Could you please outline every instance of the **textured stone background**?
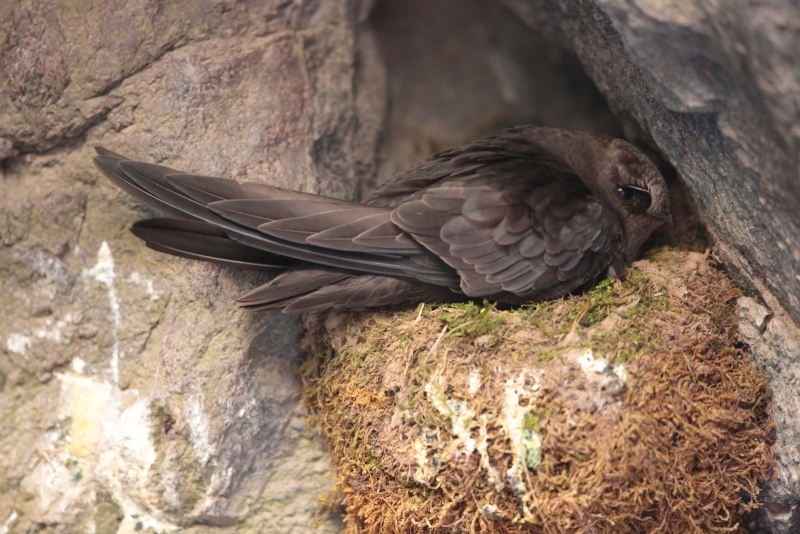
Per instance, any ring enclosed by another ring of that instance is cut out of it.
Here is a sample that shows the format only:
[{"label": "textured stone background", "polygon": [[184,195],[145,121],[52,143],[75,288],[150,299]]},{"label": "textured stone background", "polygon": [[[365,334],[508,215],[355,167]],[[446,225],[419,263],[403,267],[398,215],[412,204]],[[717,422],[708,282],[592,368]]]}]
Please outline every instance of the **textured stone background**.
[{"label": "textured stone background", "polygon": [[[0,135],[3,139],[3,197],[0,201],[2,352],[0,359],[0,522],[13,532],[132,532],[143,529],[205,531],[207,525],[263,532],[307,532],[317,512],[319,496],[330,488],[329,460],[318,438],[308,431],[297,403],[298,328],[294,320],[279,315],[242,313],[231,304],[234,296],[265,280],[264,275],[181,261],[150,253],[126,231],[131,222],[151,214],[107,182],[90,164],[96,143],[152,161],[163,161],[191,171],[261,181],[313,192],[350,197],[356,194],[359,170],[373,165],[377,134],[356,120],[359,98],[384,100],[383,80],[376,76],[353,90],[358,58],[355,31],[363,7],[355,2],[142,2],[5,2],[1,9]],[[319,532],[338,532],[339,519],[322,517]]]},{"label": "textured stone background", "polygon": [[[399,169],[434,152],[505,125],[527,122],[621,134],[651,145],[675,166],[706,218],[718,254],[753,298],[740,302],[744,336],[772,380],[782,463],[755,527],[782,533],[800,527],[800,370],[797,323],[800,319],[800,187],[797,180],[800,98],[800,10],[787,0],[730,3],[650,0],[430,0],[380,0],[372,11],[370,0],[124,1],[16,0],[0,3],[0,317],[0,532],[131,532],[152,527],[158,531],[307,532],[315,520],[318,497],[330,487],[329,462],[318,438],[308,431],[296,400],[297,322],[279,315],[242,313],[231,303],[235,296],[265,280],[265,275],[165,257],[146,250],[126,230],[133,221],[151,214],[103,179],[90,163],[94,144],[181,169],[354,198]],[[318,532],[337,532],[341,526],[337,517],[322,515]]]}]

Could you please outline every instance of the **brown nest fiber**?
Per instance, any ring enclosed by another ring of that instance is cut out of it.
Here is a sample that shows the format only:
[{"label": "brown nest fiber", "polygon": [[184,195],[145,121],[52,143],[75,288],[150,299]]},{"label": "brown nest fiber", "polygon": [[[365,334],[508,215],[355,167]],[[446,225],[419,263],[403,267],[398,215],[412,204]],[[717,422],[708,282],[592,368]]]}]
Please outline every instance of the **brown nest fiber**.
[{"label": "brown nest fiber", "polygon": [[607,280],[586,294],[507,311],[474,304],[421,307],[414,311],[331,315],[323,320],[310,318],[306,343],[311,355],[303,372],[305,400],[329,443],[338,471],[337,495],[346,511],[348,532],[540,532],[545,533],[604,532],[736,532],[739,513],[753,508],[760,481],[766,478],[774,462],[764,380],[737,346],[735,302],[740,293],[704,255],[663,249],[633,266],[624,282]]}]

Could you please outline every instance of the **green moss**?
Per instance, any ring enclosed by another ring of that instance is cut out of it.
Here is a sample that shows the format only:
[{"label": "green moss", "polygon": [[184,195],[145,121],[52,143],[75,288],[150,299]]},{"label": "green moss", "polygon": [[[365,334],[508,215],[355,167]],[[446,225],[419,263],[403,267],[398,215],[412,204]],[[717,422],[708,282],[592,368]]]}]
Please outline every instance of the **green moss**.
[{"label": "green moss", "polygon": [[408,396],[408,401],[404,404],[400,402],[397,392],[394,392],[393,398],[396,406],[402,410],[406,411],[413,410],[415,398],[417,390],[416,387],[411,387]]},{"label": "green moss", "polygon": [[[365,315],[343,314],[332,317],[326,342],[316,350],[304,372],[306,404],[313,408],[337,460],[338,487],[351,518],[367,532],[444,531],[452,525],[475,525],[475,532],[508,532],[526,523],[539,523],[539,513],[556,518],[573,532],[590,523],[597,532],[641,532],[673,520],[670,532],[686,532],[689,524],[728,530],[740,487],[751,488],[770,466],[770,450],[760,446],[769,425],[742,405],[741,398],[763,399],[760,378],[736,371],[737,380],[719,380],[742,363],[731,337],[736,291],[719,271],[692,272],[683,253],[656,251],[651,260],[628,270],[625,280],[606,280],[582,294],[501,311],[488,302],[416,307],[413,311],[386,310]],[[595,359],[630,363],[618,369],[636,379],[636,388],[602,389],[574,357],[588,348]],[[697,451],[709,445],[705,428],[714,427],[741,451],[725,457],[730,467],[697,466]],[[677,511],[659,498],[670,478],[644,476],[628,467],[647,457],[653,473],[681,471],[680,484],[669,487],[670,500],[677,494],[692,504]],[[698,393],[695,403],[707,403],[706,410],[684,414],[669,408],[689,393]],[[706,516],[706,509],[697,504],[724,499],[725,518]],[[503,402],[512,390],[519,398],[519,407],[509,424]],[[586,395],[615,398],[602,410],[587,409]],[[505,480],[510,465],[516,469],[510,491],[497,493],[496,481]],[[680,443],[675,444],[671,421],[689,418]],[[496,509],[490,521],[482,510],[488,504]],[[728,426],[730,409],[737,411],[736,423]],[[627,410],[631,417],[616,417],[615,410]],[[697,417],[707,417],[706,426],[696,424]],[[727,485],[718,483],[721,475],[731,478]],[[748,420],[748,432],[740,431],[743,420]],[[722,487],[735,488],[720,498]],[[691,459],[685,466],[675,458]]]},{"label": "green moss", "polygon": [[523,429],[527,431],[538,433],[540,430],[540,423],[541,419],[551,416],[553,412],[552,406],[545,409],[539,408],[534,408],[527,412],[523,421]]},{"label": "green moss", "polygon": [[472,302],[449,305],[437,308],[439,319],[447,325],[450,337],[477,337],[491,332],[504,323],[506,319],[501,315],[496,313],[496,307],[484,299],[483,305],[479,305]]}]

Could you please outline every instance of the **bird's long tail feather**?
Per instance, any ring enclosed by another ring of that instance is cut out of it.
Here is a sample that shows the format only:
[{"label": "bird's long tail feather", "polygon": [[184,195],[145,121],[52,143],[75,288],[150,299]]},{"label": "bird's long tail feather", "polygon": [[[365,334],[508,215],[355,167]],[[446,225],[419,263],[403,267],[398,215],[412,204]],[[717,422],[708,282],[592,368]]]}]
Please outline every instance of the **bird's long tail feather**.
[{"label": "bird's long tail feather", "polygon": [[[335,229],[346,236],[348,225],[361,232],[380,225],[382,217],[388,221],[390,210],[253,183],[239,183],[234,180],[186,174],[168,167],[129,160],[117,153],[98,147],[94,161],[99,170],[121,189],[167,217],[139,223],[132,230],[152,248],[180,256],[265,269],[285,267],[289,262],[279,257],[310,262],[353,272],[413,279],[400,265],[403,255],[420,249],[419,245],[395,231],[394,248],[350,244],[346,247],[336,246],[345,240],[337,237]],[[370,217],[376,221],[370,228],[359,221]]]}]

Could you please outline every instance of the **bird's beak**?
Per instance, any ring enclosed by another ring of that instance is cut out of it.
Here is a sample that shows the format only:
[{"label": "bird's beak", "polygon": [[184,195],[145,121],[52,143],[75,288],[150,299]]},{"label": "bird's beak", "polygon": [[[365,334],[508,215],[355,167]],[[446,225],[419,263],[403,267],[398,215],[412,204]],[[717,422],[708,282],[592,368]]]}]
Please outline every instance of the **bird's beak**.
[{"label": "bird's beak", "polygon": [[670,227],[675,228],[675,225],[672,216],[668,212],[668,214],[662,217],[660,217],[660,221],[661,220],[670,226]]}]

